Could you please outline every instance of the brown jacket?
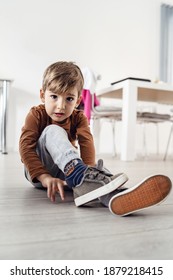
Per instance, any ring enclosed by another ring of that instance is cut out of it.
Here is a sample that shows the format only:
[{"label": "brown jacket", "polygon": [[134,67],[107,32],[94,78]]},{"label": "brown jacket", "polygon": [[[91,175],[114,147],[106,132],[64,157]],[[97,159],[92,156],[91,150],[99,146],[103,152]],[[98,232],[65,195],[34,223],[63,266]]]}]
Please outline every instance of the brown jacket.
[{"label": "brown jacket", "polygon": [[36,148],[37,142],[41,134],[45,127],[51,124],[56,124],[60,126],[65,129],[68,135],[69,140],[75,147],[76,139],[79,144],[81,157],[85,164],[90,165],[95,165],[95,151],[94,147],[93,138],[91,134],[87,119],[83,112],[79,110],[75,110],[69,118],[65,122],[61,124],[54,121],[47,115],[45,108],[42,104],[38,106],[32,107],[30,111],[26,117],[25,123],[22,129],[19,144],[19,149],[22,161],[28,170],[32,180],[35,181],[36,177],[42,174],[49,174],[48,170],[46,170],[36,152]]}]

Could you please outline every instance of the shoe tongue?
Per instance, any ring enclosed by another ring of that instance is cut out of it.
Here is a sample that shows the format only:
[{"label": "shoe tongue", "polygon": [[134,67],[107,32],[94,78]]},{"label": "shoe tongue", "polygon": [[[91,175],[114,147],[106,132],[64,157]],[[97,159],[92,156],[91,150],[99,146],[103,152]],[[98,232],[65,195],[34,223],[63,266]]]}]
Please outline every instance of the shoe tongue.
[{"label": "shoe tongue", "polygon": [[106,175],[109,176],[113,176],[113,174],[107,169],[103,166],[103,160],[101,159],[99,159],[97,163],[97,167],[96,165],[97,170],[101,171],[102,172]]},{"label": "shoe tongue", "polygon": [[99,159],[97,165],[97,169],[101,171],[103,171],[103,160],[101,159]]}]

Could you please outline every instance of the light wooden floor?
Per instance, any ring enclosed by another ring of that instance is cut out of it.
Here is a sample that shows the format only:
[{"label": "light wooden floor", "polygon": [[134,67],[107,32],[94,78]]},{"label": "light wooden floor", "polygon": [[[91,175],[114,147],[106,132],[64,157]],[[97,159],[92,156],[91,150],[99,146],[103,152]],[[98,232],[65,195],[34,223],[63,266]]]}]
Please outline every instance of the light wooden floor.
[{"label": "light wooden floor", "polygon": [[[7,155],[0,155],[0,259],[26,259],[30,260],[35,259],[62,259],[66,260],[79,259],[83,260],[88,259],[127,259],[131,260],[136,259],[173,259],[173,191],[164,203],[160,205],[141,212],[135,215],[126,217],[113,216],[108,209],[97,205],[97,207],[84,207],[78,208],[74,205],[72,195],[67,193],[66,202],[62,203],[58,197],[57,201],[54,205],[47,199],[46,192],[34,189],[25,179],[23,173],[23,167],[17,154],[11,153]],[[173,180],[173,159],[169,159],[165,162],[158,159],[139,160],[134,162],[122,162],[117,159],[113,159],[110,157],[104,157],[106,167],[110,169],[113,173],[124,172],[130,177],[127,186],[132,186],[146,176],[159,173],[167,175]]]}]

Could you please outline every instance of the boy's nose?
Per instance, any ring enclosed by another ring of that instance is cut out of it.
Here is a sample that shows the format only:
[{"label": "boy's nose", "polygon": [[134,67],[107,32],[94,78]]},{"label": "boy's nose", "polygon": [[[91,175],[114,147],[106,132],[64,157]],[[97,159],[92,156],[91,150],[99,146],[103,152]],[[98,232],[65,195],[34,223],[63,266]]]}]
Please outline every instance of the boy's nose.
[{"label": "boy's nose", "polygon": [[59,99],[57,105],[58,109],[62,109],[61,110],[63,109],[64,111],[65,107],[65,102],[62,98],[60,101]]}]

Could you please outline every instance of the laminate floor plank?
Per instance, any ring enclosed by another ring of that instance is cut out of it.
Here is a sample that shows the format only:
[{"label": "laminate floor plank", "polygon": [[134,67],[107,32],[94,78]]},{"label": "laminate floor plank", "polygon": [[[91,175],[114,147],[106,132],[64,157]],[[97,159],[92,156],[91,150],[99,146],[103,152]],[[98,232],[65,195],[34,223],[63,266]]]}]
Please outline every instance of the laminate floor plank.
[{"label": "laminate floor plank", "polygon": [[[65,259],[69,260],[76,259],[122,259],[173,259],[173,191],[170,195],[167,200],[160,205],[141,211],[133,215],[126,217],[120,217],[111,214],[108,209],[102,206],[99,202],[78,208],[74,205],[72,193],[66,191],[66,199],[63,203],[58,196],[56,202],[52,203],[47,199],[46,192],[33,188],[25,179],[23,173],[23,167],[20,161],[18,154],[14,153],[0,156],[0,259],[17,259],[23,260],[42,259]],[[164,162],[159,158],[153,158],[146,160],[140,160],[133,162],[122,162],[117,159],[101,156],[104,158],[105,166],[114,173],[125,172],[129,176],[129,180],[126,185],[131,187],[145,177],[154,174],[164,174],[169,176],[173,181],[173,174],[172,170],[173,162],[171,159]]]}]

